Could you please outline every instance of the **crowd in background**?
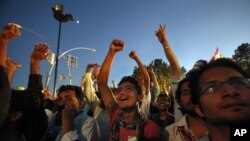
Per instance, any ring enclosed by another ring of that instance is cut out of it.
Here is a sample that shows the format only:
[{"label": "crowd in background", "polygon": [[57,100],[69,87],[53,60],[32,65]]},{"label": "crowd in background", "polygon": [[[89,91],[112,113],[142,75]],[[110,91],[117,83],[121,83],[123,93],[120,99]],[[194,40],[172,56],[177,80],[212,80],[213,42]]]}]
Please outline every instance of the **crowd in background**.
[{"label": "crowd in background", "polygon": [[52,99],[48,88],[44,88],[42,84],[42,78],[40,66],[40,62],[46,59],[48,55],[48,45],[44,43],[39,43],[34,46],[34,50],[30,56],[30,73],[28,77],[28,82],[26,90],[18,90],[12,89],[11,84],[15,71],[22,66],[7,56],[8,42],[12,39],[21,35],[19,28],[13,24],[7,24],[3,29],[0,36],[0,141],[98,141],[194,141],[229,141],[230,134],[229,130],[230,125],[239,125],[250,124],[250,74],[242,69],[234,60],[227,58],[213,59],[209,61],[203,60],[198,60],[194,63],[194,67],[185,74],[182,71],[178,59],[168,41],[166,35],[166,25],[162,25],[154,32],[159,41],[169,62],[171,69],[171,74],[170,78],[171,85],[171,89],[167,90],[165,86],[161,90],[153,68],[146,68],[136,51],[132,50],[128,56],[135,61],[140,71],[139,77],[135,78],[131,76],[124,76],[117,85],[109,86],[108,84],[111,68],[117,52],[122,52],[125,46],[125,42],[119,39],[115,39],[111,42],[102,64],[90,62],[87,66],[81,82],[78,86],[74,85],[61,85],[57,91],[57,99]]}]

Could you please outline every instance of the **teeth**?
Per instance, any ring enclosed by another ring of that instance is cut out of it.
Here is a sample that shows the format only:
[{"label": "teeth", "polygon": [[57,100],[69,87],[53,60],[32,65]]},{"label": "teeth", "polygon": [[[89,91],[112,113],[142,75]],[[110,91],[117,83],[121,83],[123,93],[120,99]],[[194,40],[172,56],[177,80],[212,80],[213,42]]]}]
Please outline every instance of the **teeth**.
[{"label": "teeth", "polygon": [[127,100],[127,98],[126,98],[122,98],[118,100],[123,101]]}]

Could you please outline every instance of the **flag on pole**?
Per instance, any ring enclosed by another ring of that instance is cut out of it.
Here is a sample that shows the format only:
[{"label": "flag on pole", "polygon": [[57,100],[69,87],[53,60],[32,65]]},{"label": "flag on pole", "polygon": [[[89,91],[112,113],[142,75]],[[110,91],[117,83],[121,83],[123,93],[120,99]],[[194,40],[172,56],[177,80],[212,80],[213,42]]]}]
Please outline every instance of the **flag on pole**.
[{"label": "flag on pole", "polygon": [[59,79],[60,80],[65,80],[65,75],[64,74],[60,74]]},{"label": "flag on pole", "polygon": [[223,58],[223,57],[219,49],[217,47],[216,50],[213,56],[210,61],[220,59],[218,58]]}]

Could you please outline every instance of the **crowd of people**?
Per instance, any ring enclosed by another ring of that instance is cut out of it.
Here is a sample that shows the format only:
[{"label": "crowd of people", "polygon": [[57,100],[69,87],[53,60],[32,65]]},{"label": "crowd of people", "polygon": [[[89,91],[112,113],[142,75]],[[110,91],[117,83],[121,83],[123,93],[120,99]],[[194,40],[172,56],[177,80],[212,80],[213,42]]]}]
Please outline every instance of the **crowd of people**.
[{"label": "crowd of people", "polygon": [[166,57],[170,64],[171,70],[171,75],[169,79],[171,83],[171,91],[167,91],[165,87],[161,90],[155,73],[153,68],[146,68],[136,51],[132,50],[128,56],[136,62],[140,71],[140,75],[136,78],[131,76],[124,76],[117,85],[108,86],[109,76],[113,62],[117,53],[122,52],[125,46],[125,42],[119,39],[115,39],[111,42],[107,53],[101,65],[97,63],[91,62],[87,65],[80,86],[72,85],[63,85],[58,88],[56,100],[51,98],[48,88],[44,88],[42,84],[42,76],[40,72],[40,62],[46,59],[48,54],[48,45],[43,43],[36,44],[30,58],[30,72],[28,80],[27,89],[23,90],[16,90],[11,88],[11,83],[15,70],[22,66],[7,56],[8,42],[12,39],[21,35],[19,28],[13,24],[7,24],[0,34],[0,128],[0,141],[100,141],[215,141],[230,141],[230,125],[243,125],[250,124],[250,76],[249,72],[245,72],[234,60],[227,58],[214,59],[209,61],[203,60],[199,60],[195,62],[194,67],[185,74],[182,71],[178,59],[170,45],[167,39],[166,32],[166,25],[162,25],[156,30],[155,34],[163,48]]}]

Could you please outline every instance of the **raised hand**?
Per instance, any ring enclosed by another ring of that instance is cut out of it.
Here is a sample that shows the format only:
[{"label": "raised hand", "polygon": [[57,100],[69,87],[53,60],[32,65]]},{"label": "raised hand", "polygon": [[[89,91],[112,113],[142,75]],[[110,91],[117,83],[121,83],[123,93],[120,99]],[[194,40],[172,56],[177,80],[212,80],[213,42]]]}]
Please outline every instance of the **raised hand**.
[{"label": "raised hand", "polygon": [[155,30],[155,33],[158,38],[158,39],[162,45],[163,48],[166,56],[170,64],[171,68],[171,75],[180,76],[182,75],[182,71],[180,65],[178,61],[178,57],[177,59],[176,55],[172,49],[166,37],[166,25],[165,23],[163,27],[161,24],[159,28],[156,32]]},{"label": "raised hand", "polygon": [[166,46],[167,45],[166,34],[166,25],[165,23],[163,27],[161,24],[159,28],[156,32],[155,30],[155,33],[158,38],[158,39],[163,46]]},{"label": "raised hand", "polygon": [[23,65],[19,63],[15,63],[12,59],[8,57],[6,61],[7,67],[7,73],[10,72],[15,72],[17,68],[21,68],[22,66]]},{"label": "raised hand", "polygon": [[15,63],[12,59],[8,57],[6,61],[6,62],[8,69],[9,70],[13,70],[14,72],[17,68],[21,68],[22,66],[22,64],[20,63]]},{"label": "raised hand", "polygon": [[137,55],[136,51],[132,50],[129,55],[130,57],[130,58],[134,59],[139,56]]},{"label": "raised hand", "polygon": [[17,26],[12,24],[9,24],[5,26],[3,30],[0,34],[0,64],[1,66],[5,66],[6,65],[7,55],[7,49],[8,41],[13,38],[21,35],[21,34],[18,27]]},{"label": "raised hand", "polygon": [[85,72],[90,72],[91,68],[92,68],[96,65],[94,64],[88,64]]},{"label": "raised hand", "polygon": [[40,74],[40,61],[47,58],[48,54],[48,48],[49,48],[47,44],[45,43],[38,43],[40,44],[36,44],[34,49],[31,55],[30,60],[30,74]]},{"label": "raised hand", "polygon": [[7,66],[6,71],[8,78],[8,79],[10,83],[11,84],[13,76],[17,68],[19,68],[23,65],[19,63],[15,63],[11,58],[7,58],[6,63]]},{"label": "raised hand", "polygon": [[123,50],[124,46],[124,42],[123,41],[118,39],[114,39],[111,43],[110,45],[110,49],[116,52],[121,51]]},{"label": "raised hand", "polygon": [[4,27],[2,35],[3,36],[8,39],[13,39],[11,38],[17,37],[21,35],[21,33],[18,26],[14,24],[10,24],[12,23],[8,24]]},{"label": "raised hand", "polygon": [[47,58],[48,54],[48,48],[49,50],[48,44],[44,43],[40,43],[36,44],[31,56],[31,63],[40,62],[42,60]]}]

